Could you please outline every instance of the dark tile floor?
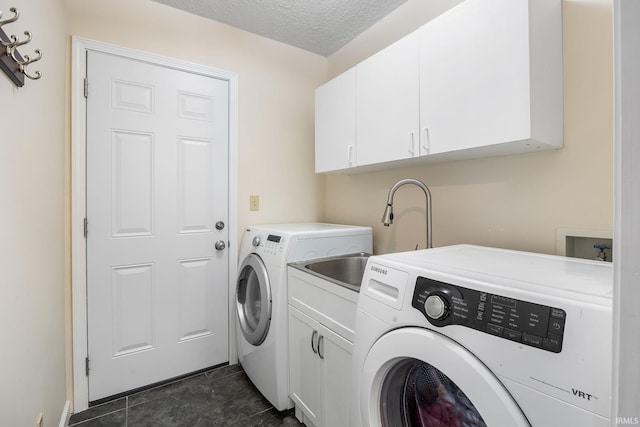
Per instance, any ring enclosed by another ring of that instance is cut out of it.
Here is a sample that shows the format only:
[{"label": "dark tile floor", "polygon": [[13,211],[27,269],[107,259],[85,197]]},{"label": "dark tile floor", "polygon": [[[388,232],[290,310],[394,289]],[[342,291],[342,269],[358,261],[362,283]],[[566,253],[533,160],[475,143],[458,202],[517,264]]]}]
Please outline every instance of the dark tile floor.
[{"label": "dark tile floor", "polygon": [[219,426],[301,426],[291,411],[279,412],[267,401],[253,385],[239,365],[234,365],[214,369],[197,375],[155,388],[126,396],[111,402],[92,407],[85,411],[72,415],[69,426],[80,427],[196,427]]}]

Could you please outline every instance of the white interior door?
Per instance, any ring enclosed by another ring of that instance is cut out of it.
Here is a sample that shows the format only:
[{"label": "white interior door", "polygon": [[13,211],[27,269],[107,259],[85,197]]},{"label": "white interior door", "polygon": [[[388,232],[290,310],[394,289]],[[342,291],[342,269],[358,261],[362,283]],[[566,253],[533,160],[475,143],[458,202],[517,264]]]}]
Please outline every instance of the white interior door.
[{"label": "white interior door", "polygon": [[87,103],[87,299],[89,374],[89,400],[93,401],[133,389],[228,361],[228,250],[215,247],[216,241],[228,243],[228,227],[217,229],[228,221],[229,82],[100,52],[89,51],[87,59],[88,92]]}]

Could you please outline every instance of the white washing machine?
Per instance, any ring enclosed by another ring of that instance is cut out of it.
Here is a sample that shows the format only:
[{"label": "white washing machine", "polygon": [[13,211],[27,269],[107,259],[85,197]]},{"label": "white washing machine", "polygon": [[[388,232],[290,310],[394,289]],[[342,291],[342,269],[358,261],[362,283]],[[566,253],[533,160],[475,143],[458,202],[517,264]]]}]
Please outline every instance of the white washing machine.
[{"label": "white washing machine", "polygon": [[287,263],[296,261],[359,252],[372,252],[372,232],[370,227],[365,227],[316,223],[256,225],[245,231],[239,254],[239,266],[236,287],[236,341],[239,362],[253,383],[275,408],[281,411],[294,406],[288,395],[288,340],[287,317]]},{"label": "white washing machine", "polygon": [[609,263],[465,245],[370,257],[358,300],[353,366],[354,376],[352,426],[466,426],[609,427],[611,374],[613,271]]}]

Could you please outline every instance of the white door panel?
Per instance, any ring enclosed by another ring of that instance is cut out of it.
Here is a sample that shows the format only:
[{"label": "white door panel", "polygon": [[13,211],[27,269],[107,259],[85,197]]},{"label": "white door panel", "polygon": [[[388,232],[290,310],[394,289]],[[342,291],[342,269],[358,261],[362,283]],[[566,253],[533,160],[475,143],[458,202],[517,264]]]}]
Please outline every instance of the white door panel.
[{"label": "white door panel", "polygon": [[418,44],[417,34],[413,33],[365,60],[356,66],[356,94],[357,162],[358,166],[410,158],[419,155],[419,94],[416,89],[419,85]]},{"label": "white door panel", "polygon": [[352,364],[353,344],[344,338],[320,324],[319,332],[322,337],[322,390],[323,421],[325,426],[345,426],[350,418],[351,402],[351,392]]},{"label": "white door panel", "polygon": [[418,31],[420,51],[420,124],[422,131],[422,154],[434,154],[513,141],[526,140],[531,136],[530,124],[530,60],[529,56],[530,32],[521,30],[528,27],[528,1],[499,0],[491,2],[481,0],[473,0],[453,9],[426,24]]},{"label": "white door panel", "polygon": [[89,51],[87,68],[89,95],[87,101],[87,253],[88,351],[90,360],[89,397],[92,401],[228,361],[228,250],[217,251],[213,245],[218,239],[228,243],[228,228],[216,229],[216,221],[228,222],[228,82],[107,54]]},{"label": "white door panel", "polygon": [[304,414],[308,421],[315,425],[322,425],[322,386],[322,380],[320,366],[320,360],[317,354],[319,334],[318,333],[319,323],[296,308],[289,306],[289,361],[290,365],[289,392],[291,398]]}]

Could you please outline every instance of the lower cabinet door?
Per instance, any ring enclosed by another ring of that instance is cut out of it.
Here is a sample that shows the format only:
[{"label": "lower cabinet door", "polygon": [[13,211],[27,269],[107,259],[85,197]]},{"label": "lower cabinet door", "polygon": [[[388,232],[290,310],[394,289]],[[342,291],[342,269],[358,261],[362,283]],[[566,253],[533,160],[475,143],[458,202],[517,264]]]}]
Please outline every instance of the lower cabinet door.
[{"label": "lower cabinet door", "polygon": [[315,426],[321,426],[322,394],[321,361],[317,353],[319,340],[319,323],[295,308],[289,305],[289,393],[296,406],[303,412],[305,417]]},{"label": "lower cabinet door", "polygon": [[320,334],[319,353],[322,358],[322,392],[323,400],[322,405],[323,409],[322,416],[324,426],[339,427],[348,427],[351,407],[352,361],[353,344],[320,324],[319,330]]}]

